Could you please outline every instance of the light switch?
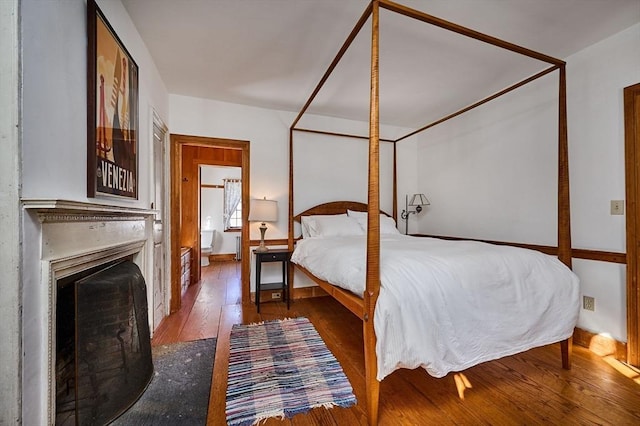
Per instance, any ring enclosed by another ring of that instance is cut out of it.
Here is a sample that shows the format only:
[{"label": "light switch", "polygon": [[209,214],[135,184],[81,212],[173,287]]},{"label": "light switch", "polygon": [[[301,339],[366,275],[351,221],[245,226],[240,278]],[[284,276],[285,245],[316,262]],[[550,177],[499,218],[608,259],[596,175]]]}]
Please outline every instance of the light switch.
[{"label": "light switch", "polygon": [[624,213],[624,200],[611,200],[611,215],[623,215]]}]

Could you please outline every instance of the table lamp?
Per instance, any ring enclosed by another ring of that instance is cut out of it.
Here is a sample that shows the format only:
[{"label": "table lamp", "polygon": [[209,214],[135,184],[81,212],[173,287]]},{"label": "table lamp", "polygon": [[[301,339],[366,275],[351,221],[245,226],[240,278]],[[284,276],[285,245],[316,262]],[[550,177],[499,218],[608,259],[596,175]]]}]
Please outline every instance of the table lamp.
[{"label": "table lamp", "polygon": [[264,237],[267,228],[264,222],[273,222],[277,221],[277,201],[273,200],[267,200],[266,197],[262,199],[252,199],[250,203],[250,208],[248,220],[254,222],[261,222],[260,230],[261,234],[260,246],[254,251],[259,252],[265,252],[269,250],[265,245]]}]

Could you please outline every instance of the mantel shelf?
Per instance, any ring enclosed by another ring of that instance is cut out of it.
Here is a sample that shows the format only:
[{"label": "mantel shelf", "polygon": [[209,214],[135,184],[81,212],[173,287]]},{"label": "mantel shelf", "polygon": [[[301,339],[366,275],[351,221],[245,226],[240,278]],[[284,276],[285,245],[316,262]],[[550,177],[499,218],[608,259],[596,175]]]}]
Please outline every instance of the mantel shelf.
[{"label": "mantel shelf", "polygon": [[54,199],[22,199],[21,203],[24,209],[37,212],[40,215],[64,215],[87,216],[136,217],[152,216],[160,213],[156,210],[135,207],[119,206],[77,201]]}]

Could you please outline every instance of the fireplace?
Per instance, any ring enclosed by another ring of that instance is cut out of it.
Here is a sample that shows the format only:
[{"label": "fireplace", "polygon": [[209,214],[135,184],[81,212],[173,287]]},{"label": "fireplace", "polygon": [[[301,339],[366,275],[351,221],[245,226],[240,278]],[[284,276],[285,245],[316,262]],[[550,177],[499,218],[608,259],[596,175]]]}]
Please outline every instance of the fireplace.
[{"label": "fireplace", "polygon": [[146,285],[139,268],[129,260],[121,260],[99,266],[58,281],[57,286],[56,315],[56,425],[107,424],[131,406],[142,393],[151,379],[153,370],[147,314]]},{"label": "fireplace", "polygon": [[[135,401],[125,402],[126,407],[115,409],[116,413],[104,414],[102,409],[113,403],[113,396],[105,396],[103,385],[94,383],[94,379],[120,380],[118,387],[129,386],[138,392],[143,391],[151,375],[152,366],[138,367],[139,354],[150,353],[149,319],[153,312],[147,310],[153,296],[150,288],[140,287],[128,281],[124,289],[114,290],[104,283],[88,287],[90,292],[84,292],[83,287],[96,272],[104,269],[125,268],[127,274],[150,280],[153,263],[153,225],[154,211],[131,207],[122,207],[61,200],[22,200],[27,213],[24,217],[25,246],[32,256],[24,257],[24,271],[37,271],[36,275],[26,275],[23,298],[24,335],[23,378],[23,401],[28,401],[23,410],[23,424],[64,424],[57,414],[58,409],[70,416],[72,405],[80,408],[78,420],[70,420],[70,424],[105,424]],[[75,329],[75,323],[90,323],[107,324],[106,320],[86,319],[82,310],[87,301],[91,313],[120,305],[124,308],[120,320],[102,330],[88,335],[91,340],[98,334],[108,334],[106,341],[87,341],[85,332]],[[116,356],[106,361],[91,357],[108,351]],[[114,301],[100,305],[106,293],[113,292]],[[132,373],[139,370],[143,374],[134,383]],[[83,340],[69,344],[69,338],[76,335]],[[145,300],[141,306],[133,307],[134,299]],[[134,349],[128,354],[122,354],[125,348]],[[99,287],[98,295],[92,291]]]}]

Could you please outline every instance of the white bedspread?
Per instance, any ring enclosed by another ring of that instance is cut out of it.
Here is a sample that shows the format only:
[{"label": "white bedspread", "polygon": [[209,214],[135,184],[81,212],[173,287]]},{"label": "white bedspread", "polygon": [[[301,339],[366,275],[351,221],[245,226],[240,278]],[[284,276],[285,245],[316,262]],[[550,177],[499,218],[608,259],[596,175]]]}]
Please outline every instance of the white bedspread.
[{"label": "white bedspread", "polygon": [[[377,338],[378,381],[397,369],[423,367],[433,377],[441,377],[452,371],[460,371],[480,363],[562,340],[571,336],[579,315],[579,281],[576,275],[554,257],[536,251],[469,241],[449,241],[400,235],[382,235],[381,240],[381,287],[374,318],[374,325]],[[310,238],[299,241],[291,259],[322,279],[360,295],[364,293],[366,268],[365,261],[366,236],[352,237]]]}]

